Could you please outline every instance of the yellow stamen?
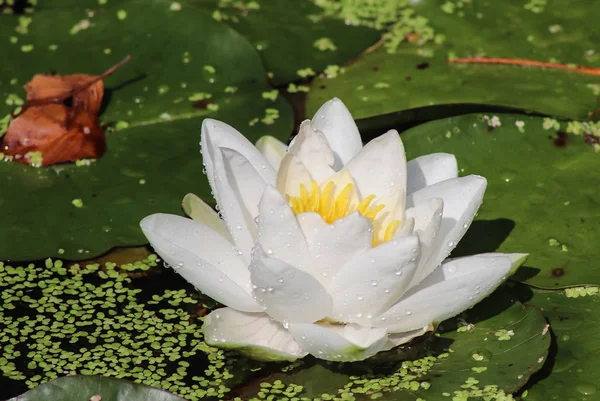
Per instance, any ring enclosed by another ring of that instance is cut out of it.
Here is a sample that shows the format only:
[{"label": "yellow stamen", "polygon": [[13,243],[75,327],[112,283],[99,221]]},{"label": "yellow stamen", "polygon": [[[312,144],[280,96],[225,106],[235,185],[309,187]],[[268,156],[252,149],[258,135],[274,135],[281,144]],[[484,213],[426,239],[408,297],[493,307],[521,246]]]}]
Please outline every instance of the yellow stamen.
[{"label": "yellow stamen", "polygon": [[388,225],[385,231],[383,242],[389,241],[393,236],[395,234],[396,230],[400,223],[400,221],[399,220],[395,220],[388,224]]},{"label": "yellow stamen", "polygon": [[298,196],[285,195],[295,216],[296,215],[307,212],[313,212],[317,213],[329,224],[356,211],[373,222],[374,231],[373,246],[376,246],[383,242],[389,241],[392,238],[400,224],[400,220],[395,220],[389,223],[386,227],[382,227],[380,222],[376,222],[376,218],[381,211],[385,209],[385,205],[381,204],[372,207],[370,206],[377,196],[373,195],[366,196],[355,208],[350,204],[352,192],[354,189],[354,185],[349,183],[334,197],[334,181],[328,182],[322,191],[316,181],[312,180],[309,192],[304,184],[300,184],[300,192]]}]

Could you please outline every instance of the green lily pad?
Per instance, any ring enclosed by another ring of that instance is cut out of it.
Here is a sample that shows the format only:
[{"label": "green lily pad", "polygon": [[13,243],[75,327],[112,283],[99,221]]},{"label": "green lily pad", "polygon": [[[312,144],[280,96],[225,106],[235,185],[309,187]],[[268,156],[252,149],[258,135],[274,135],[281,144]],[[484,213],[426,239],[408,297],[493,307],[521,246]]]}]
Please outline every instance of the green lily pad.
[{"label": "green lily pad", "polygon": [[[448,58],[481,56],[528,59],[546,62],[551,61],[600,67],[600,52],[596,51],[595,25],[600,15],[600,9],[588,1],[542,2],[526,2],[519,0],[496,2],[439,1],[423,0],[410,5],[417,14],[429,18],[428,26],[446,38],[442,44],[431,42],[421,45],[402,43],[393,55],[383,46],[361,58],[346,68],[346,73],[333,79],[321,78],[316,80],[308,97],[308,115],[314,112],[325,99],[335,96],[342,98],[356,118],[360,119],[424,106],[464,103],[474,104],[471,111],[478,111],[476,103],[524,109],[565,118],[582,119],[600,106],[600,77],[568,71],[516,66],[461,64],[447,64]],[[532,12],[526,5],[538,3],[543,12]]]},{"label": "green lily pad", "polygon": [[[299,1],[292,5],[286,0],[274,0],[259,2],[200,0],[181,0],[177,2],[170,2],[170,9],[175,12],[185,13],[189,10],[202,11],[216,20],[226,24],[240,33],[257,49],[264,63],[266,70],[272,73],[270,82],[277,86],[311,77],[297,74],[299,70],[311,69],[318,74],[331,65],[343,65],[349,59],[356,57],[380,39],[381,31],[366,27],[349,25],[338,19],[322,15],[322,10],[309,1]],[[125,0],[111,0],[104,5],[95,0],[56,0],[39,6],[40,9],[55,8],[78,8],[99,9],[121,3]]]},{"label": "green lily pad", "polygon": [[222,2],[199,0],[189,0],[190,4],[200,3],[205,10],[210,4],[215,11],[214,16],[228,24],[246,37],[259,51],[268,71],[274,73],[271,82],[277,86],[304,78],[298,74],[298,70],[310,68],[317,74],[330,65],[342,65],[349,59],[357,56],[380,38],[381,34],[378,30],[365,27],[348,25],[336,18],[319,16],[323,11],[309,1],[297,1],[292,4],[287,0],[273,0],[253,3],[259,5],[258,9],[250,8],[242,2]]},{"label": "green lily pad", "polygon": [[47,383],[42,384],[27,392],[17,397],[12,398],[8,401],[35,401],[39,400],[50,401],[143,401],[184,401],[184,399],[176,396],[163,390],[140,384],[136,384],[123,380],[98,376],[73,376],[60,378]]},{"label": "green lily pad", "polygon": [[553,360],[546,365],[540,373],[540,380],[527,385],[526,401],[561,400],[590,400],[598,396],[598,371],[597,358],[600,354],[600,344],[595,340],[600,319],[600,298],[598,294],[598,287],[590,288],[573,288],[566,291],[551,291],[533,290],[533,296],[527,303],[542,308],[546,317],[550,321],[555,343]]},{"label": "green lily pad", "polygon": [[461,174],[478,174],[487,178],[488,184],[483,204],[472,226],[455,251],[455,256],[486,252],[521,252],[530,253],[526,266],[521,268],[516,277],[533,285],[551,288],[575,285],[600,283],[600,266],[596,263],[600,256],[597,239],[600,235],[600,219],[596,212],[600,198],[597,190],[600,180],[593,172],[600,161],[599,156],[585,141],[583,137],[563,133],[558,137],[553,129],[545,130],[543,118],[501,114],[496,116],[490,115],[469,115],[430,122],[411,129],[402,134],[409,158],[433,152],[448,152],[456,155]]},{"label": "green lily pad", "polygon": [[[248,42],[235,31],[193,8],[185,12],[171,11],[169,1],[142,2],[120,1],[116,7],[99,9],[92,13],[75,9],[54,9],[35,12],[25,34],[13,31],[19,24],[17,16],[0,16],[0,38],[18,37],[17,43],[0,46],[0,58],[12,63],[3,63],[0,87],[2,93],[25,96],[22,87],[34,74],[54,70],[60,73],[100,73],[130,52],[134,59],[106,80],[105,109],[101,117],[104,122],[117,122],[118,131],[107,134],[107,154],[89,166],[61,165],[38,169],[14,163],[0,163],[0,200],[5,218],[0,239],[0,259],[28,260],[50,256],[59,256],[77,260],[96,256],[115,246],[133,246],[148,243],[138,227],[140,219],[154,212],[180,213],[180,199],[190,191],[211,200],[209,187],[202,173],[202,163],[199,151],[200,128],[203,118],[209,117],[227,121],[254,141],[264,134],[271,134],[285,141],[291,131],[291,108],[281,99],[264,99],[260,94],[269,89],[260,57]],[[85,19],[87,28],[72,34],[72,28]],[[13,108],[3,102],[0,106],[0,116]],[[23,52],[24,45],[33,47]]]}]

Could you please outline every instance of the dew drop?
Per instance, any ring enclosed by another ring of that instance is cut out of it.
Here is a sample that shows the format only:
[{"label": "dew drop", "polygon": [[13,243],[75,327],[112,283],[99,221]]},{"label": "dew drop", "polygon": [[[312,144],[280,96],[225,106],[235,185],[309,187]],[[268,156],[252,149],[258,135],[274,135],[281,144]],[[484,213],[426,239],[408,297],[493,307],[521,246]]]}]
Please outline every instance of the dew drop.
[{"label": "dew drop", "polygon": [[386,293],[390,293],[390,289],[388,288],[387,288],[383,291]]},{"label": "dew drop", "polygon": [[450,247],[454,246],[454,241],[448,241],[447,246]]},{"label": "dew drop", "polygon": [[283,283],[284,281],[284,279],[283,278],[279,278],[276,280],[280,283]]},{"label": "dew drop", "polygon": [[268,250],[266,251],[268,255],[272,255],[274,252],[273,250],[269,248],[270,249],[266,249]]},{"label": "dew drop", "polygon": [[402,270],[400,269],[396,269],[395,271],[395,275],[400,276],[402,275]]},{"label": "dew drop", "polygon": [[412,311],[411,310],[407,310],[406,313],[407,315],[411,315],[412,313]]},{"label": "dew drop", "polygon": [[360,295],[357,295],[357,299],[360,301],[361,301],[365,298],[364,297],[362,294],[358,294]]},{"label": "dew drop", "polygon": [[374,280],[372,280],[371,283],[372,286],[376,286],[378,285],[378,281]]},{"label": "dew drop", "polygon": [[575,389],[582,394],[587,396],[596,393],[597,389],[596,385],[592,384],[593,383],[583,382],[585,383],[580,383],[575,386]]}]

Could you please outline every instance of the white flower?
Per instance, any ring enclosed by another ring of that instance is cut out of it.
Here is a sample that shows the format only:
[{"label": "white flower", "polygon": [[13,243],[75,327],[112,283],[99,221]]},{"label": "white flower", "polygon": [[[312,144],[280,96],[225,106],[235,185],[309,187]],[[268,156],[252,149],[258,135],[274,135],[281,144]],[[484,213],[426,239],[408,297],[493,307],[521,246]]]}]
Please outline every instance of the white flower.
[{"label": "white flower", "polygon": [[173,215],[157,214],[145,218],[140,226],[161,257],[199,290],[228,307],[215,310],[204,319],[205,341],[217,347],[236,349],[252,357],[265,360],[292,360],[310,354],[322,359],[340,361],[361,360],[408,341],[432,329],[437,323],[469,308],[493,291],[526,256],[522,254],[488,254],[445,260],[467,230],[482,200],[487,180],[478,176],[458,177],[455,156],[441,153],[423,156],[406,163],[402,140],[394,129],[363,146],[356,124],[341,100],[334,99],[323,105],[311,121],[305,121],[289,148],[274,138],[262,138],[255,147],[233,128],[217,120],[205,119],[202,129],[202,152],[207,174],[221,217],[193,194],[184,198],[184,208],[193,220]]}]

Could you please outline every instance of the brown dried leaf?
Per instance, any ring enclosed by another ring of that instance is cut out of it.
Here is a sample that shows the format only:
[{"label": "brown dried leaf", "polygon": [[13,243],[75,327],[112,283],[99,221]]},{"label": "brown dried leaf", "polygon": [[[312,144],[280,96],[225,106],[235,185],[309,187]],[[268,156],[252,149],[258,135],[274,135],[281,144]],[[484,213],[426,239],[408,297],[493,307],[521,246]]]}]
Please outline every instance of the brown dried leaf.
[{"label": "brown dried leaf", "polygon": [[18,117],[12,121],[4,138],[4,153],[15,157],[15,161],[29,164],[29,160],[24,156],[30,152],[40,151],[43,156],[42,166],[88,158],[97,158],[103,155],[106,148],[104,135],[95,115],[90,113],[83,109],[71,108],[61,104],[48,104],[46,105],[29,107]]},{"label": "brown dried leaf", "polygon": [[[3,139],[2,148],[3,153],[12,156],[14,161],[29,164],[34,162],[26,155],[31,152],[42,152],[42,166],[88,158],[98,158],[105,152],[106,147],[104,135],[98,121],[98,113],[100,109],[104,92],[103,79],[129,60],[130,56],[98,77],[84,74],[76,74],[64,76],[37,74],[25,86],[28,102],[17,117],[12,120]],[[69,107],[64,103],[69,99],[73,100]]]},{"label": "brown dried leaf", "polygon": [[[43,102],[61,103],[65,99],[73,97],[72,107],[77,108],[82,108],[94,114],[99,112],[104,91],[103,81],[98,77],[85,74],[76,74],[64,76],[54,75],[36,74],[30,82],[25,85],[27,93],[27,100],[34,103]],[[87,88],[82,90],[79,88]]]}]

